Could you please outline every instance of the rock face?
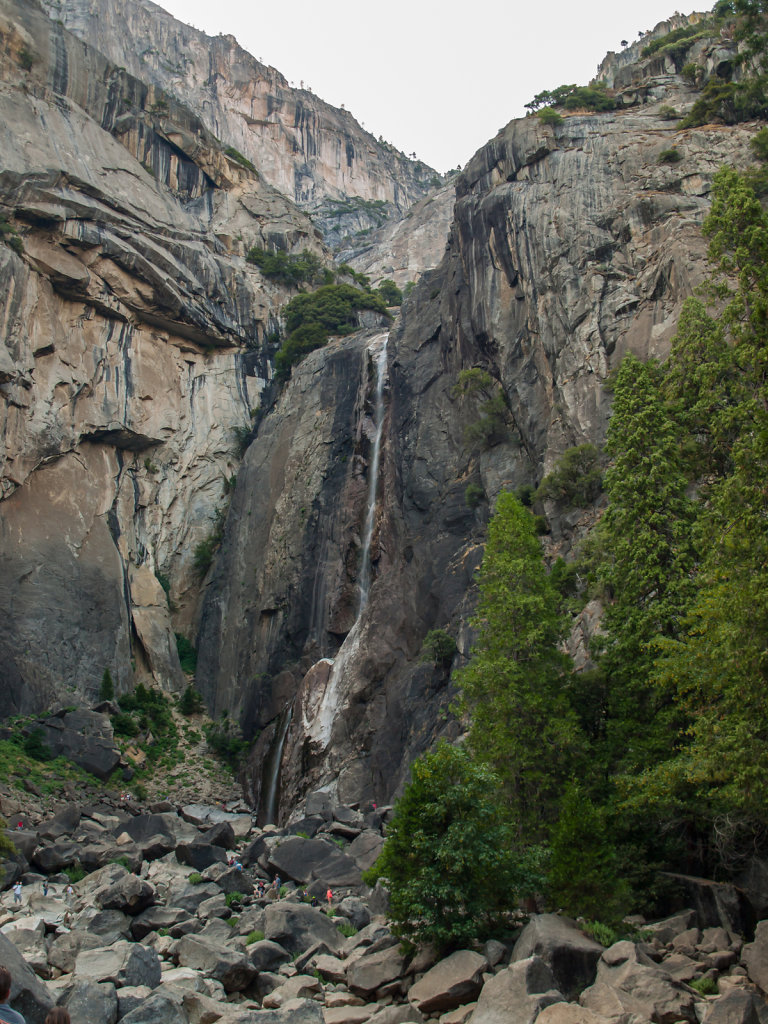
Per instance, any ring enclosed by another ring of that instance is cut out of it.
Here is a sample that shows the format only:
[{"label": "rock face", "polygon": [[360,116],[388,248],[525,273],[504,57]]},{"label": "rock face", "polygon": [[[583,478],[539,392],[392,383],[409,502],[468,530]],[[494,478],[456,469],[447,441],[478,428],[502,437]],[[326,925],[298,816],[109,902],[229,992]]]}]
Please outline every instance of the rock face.
[{"label": "rock face", "polygon": [[51,17],[131,73],[177,96],[198,112],[207,128],[254,163],[265,179],[300,205],[310,209],[330,244],[347,234],[377,226],[390,215],[401,213],[426,193],[436,172],[366,132],[348,111],[332,107],[303,86],[296,90],[274,67],[267,66],[243,50],[230,34],[211,37],[176,20],[149,0],[70,0],[43,0]]},{"label": "rock face", "polygon": [[[626,96],[627,108],[613,113],[567,116],[557,127],[544,127],[536,117],[512,122],[472,159],[458,179],[450,242],[440,268],[422,278],[389,336],[384,394],[385,421],[373,519],[372,585],[366,611],[356,619],[354,599],[368,494],[374,397],[373,356],[363,365],[364,339],[353,338],[312,356],[296,369],[288,391],[264,421],[247,459],[219,569],[207,592],[202,622],[200,679],[210,706],[239,716],[247,730],[264,728],[252,759],[249,794],[258,801],[269,755],[280,760],[281,813],[286,814],[307,789],[330,789],[342,800],[389,800],[402,787],[412,758],[452,727],[441,720],[451,698],[445,670],[418,662],[423,637],[430,628],[445,628],[457,639],[461,657],[468,654],[472,582],[490,509],[501,489],[538,483],[564,450],[587,441],[602,443],[610,407],[603,381],[626,353],[664,357],[683,301],[704,277],[706,244],[700,234],[713,174],[723,162],[747,163],[752,127],[706,127],[677,134],[660,109],[670,103],[683,114],[695,96],[679,77],[647,60]],[[588,516],[584,511],[564,516],[549,508],[551,552],[566,555]],[[470,439],[484,415],[483,402],[503,392],[507,421],[483,443]],[[455,397],[460,372],[473,367],[485,369],[492,382],[486,397]],[[678,164],[660,163],[658,155],[674,141],[684,156]],[[470,483],[482,499],[469,508],[464,494]],[[342,450],[339,430],[352,442]],[[338,423],[329,433],[332,407]]]},{"label": "rock face", "polygon": [[[29,713],[52,705],[65,684],[86,701],[96,696],[104,669],[110,668],[118,693],[144,677],[169,690],[183,686],[173,630],[191,635],[199,586],[192,563],[195,545],[212,532],[217,514],[223,515],[239,460],[235,433],[246,434],[269,371],[265,338],[285,297],[232,250],[252,244],[320,248],[309,221],[259,177],[229,158],[192,112],[112,64],[47,18],[36,3],[2,0],[0,28],[0,135],[4,155],[0,183],[0,207],[19,238],[17,248],[1,244],[0,428],[5,441],[0,453],[0,604],[5,624],[0,642],[0,680],[7,696],[3,713]],[[168,601],[158,577],[168,585],[177,609],[172,629]]]}]

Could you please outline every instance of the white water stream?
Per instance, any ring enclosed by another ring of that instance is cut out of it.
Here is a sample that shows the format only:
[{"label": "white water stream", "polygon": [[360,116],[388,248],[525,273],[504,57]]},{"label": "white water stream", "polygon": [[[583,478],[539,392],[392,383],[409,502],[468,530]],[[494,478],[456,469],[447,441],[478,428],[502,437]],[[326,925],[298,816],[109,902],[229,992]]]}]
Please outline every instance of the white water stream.
[{"label": "white water stream", "polygon": [[374,421],[374,432],[368,474],[368,498],[362,545],[357,617],[333,661],[328,680],[314,715],[309,720],[305,709],[304,726],[306,735],[324,749],[330,741],[333,724],[344,696],[344,686],[345,666],[359,645],[363,614],[368,602],[372,578],[370,553],[375,525],[381,443],[385,416],[383,395],[387,372],[387,353],[388,333],[375,336],[366,353],[375,359],[376,381],[373,413]]}]

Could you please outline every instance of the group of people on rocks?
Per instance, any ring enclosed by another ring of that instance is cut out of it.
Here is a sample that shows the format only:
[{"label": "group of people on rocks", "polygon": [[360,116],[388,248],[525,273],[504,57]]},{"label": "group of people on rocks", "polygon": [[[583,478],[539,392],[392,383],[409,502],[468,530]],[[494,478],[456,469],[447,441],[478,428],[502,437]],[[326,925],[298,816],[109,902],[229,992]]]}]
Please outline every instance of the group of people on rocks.
[{"label": "group of people on rocks", "polygon": [[[270,889],[274,888],[275,894],[275,898],[279,900],[281,893],[281,879],[279,875],[275,875],[272,884],[268,887],[268,883],[263,879],[258,879],[254,887],[254,896],[261,899],[265,897]],[[302,893],[302,898],[313,907],[318,907],[320,903],[316,896],[309,894],[305,889]],[[332,888],[328,887],[326,894],[327,907],[331,908],[333,897]]]},{"label": "group of people on rocks", "polygon": [[[12,982],[10,971],[5,966],[0,966],[0,1024],[26,1024],[24,1016],[9,1005]],[[49,1011],[43,1024],[71,1024],[70,1014],[65,1008],[57,1006]]]}]

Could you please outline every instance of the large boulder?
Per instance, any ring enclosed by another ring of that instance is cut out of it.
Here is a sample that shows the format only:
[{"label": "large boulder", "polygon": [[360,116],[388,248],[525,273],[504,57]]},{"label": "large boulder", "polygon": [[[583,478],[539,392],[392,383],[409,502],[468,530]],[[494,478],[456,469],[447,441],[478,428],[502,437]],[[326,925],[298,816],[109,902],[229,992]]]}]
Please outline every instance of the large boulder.
[{"label": "large boulder", "polygon": [[44,874],[58,873],[71,866],[79,859],[80,849],[79,845],[71,841],[67,840],[37,847],[31,859],[31,864]]},{"label": "large boulder", "polygon": [[361,872],[354,860],[333,844],[322,839],[308,839],[298,836],[292,836],[283,840],[269,852],[268,869],[299,884],[305,884],[314,879],[321,879],[324,883],[334,886],[352,886],[361,884]]},{"label": "large boulder", "polygon": [[178,861],[191,867],[196,871],[201,872],[213,864],[226,864],[227,859],[225,850],[221,847],[199,840],[179,844],[176,849],[176,856]]},{"label": "large boulder", "polygon": [[103,946],[102,937],[94,935],[83,929],[77,929],[57,936],[51,944],[48,950],[48,959],[50,964],[65,973],[70,973],[74,970],[76,959],[81,950],[94,949]]},{"label": "large boulder", "polygon": [[99,905],[105,910],[117,910],[132,915],[137,915],[155,902],[155,891],[153,886],[145,880],[133,874],[127,874],[99,893]]},{"label": "large boulder", "polygon": [[758,923],[755,933],[755,938],[753,942],[743,947],[742,954],[742,959],[749,977],[764,993],[768,994],[768,919]]},{"label": "large boulder", "polygon": [[100,983],[84,978],[76,978],[61,1002],[68,1011],[72,1020],[79,1022],[99,1022],[99,1024],[115,1024],[118,1014],[118,1003],[115,985],[109,982]]},{"label": "large boulder", "polygon": [[200,935],[186,935],[179,940],[177,949],[178,965],[189,967],[199,971],[221,983],[227,992],[241,991],[249,986],[255,979],[258,972],[245,953],[230,949],[211,939]]},{"label": "large boulder", "polygon": [[120,761],[121,753],[114,741],[111,721],[108,715],[81,709],[77,709],[46,718],[41,724],[44,732],[44,740],[55,756],[63,755],[101,780],[107,779]]},{"label": "large boulder", "polygon": [[227,821],[221,821],[216,823],[202,835],[202,840],[212,845],[221,847],[225,850],[233,850],[236,844],[235,834],[231,824]]},{"label": "large boulder", "polygon": [[82,811],[81,806],[75,803],[69,803],[58,810],[54,816],[38,825],[36,830],[39,837],[50,840],[57,839],[64,835],[72,835],[80,823]]},{"label": "large boulder", "polygon": [[708,1005],[702,1024],[760,1024],[760,1018],[755,993],[744,988],[732,988]]},{"label": "large boulder", "polygon": [[333,952],[339,952],[344,946],[344,938],[332,921],[318,909],[305,904],[292,904],[284,902],[267,906],[265,914],[265,937],[283,946],[292,953],[302,952],[318,942],[323,942]]},{"label": "large boulder", "polygon": [[449,1010],[476,999],[482,987],[482,974],[490,967],[485,957],[473,951],[461,950],[440,961],[425,974],[408,992],[408,1000],[424,1014]]},{"label": "large boulder", "polygon": [[76,958],[74,972],[75,976],[97,982],[110,982],[118,987],[145,985],[153,990],[161,981],[161,965],[156,951],[140,944],[121,940],[111,946],[81,951]]},{"label": "large boulder", "polygon": [[4,934],[0,934],[0,963],[9,970],[12,980],[10,1002],[14,1009],[21,1013],[29,1024],[43,1024],[45,1017],[55,1003],[44,984],[27,964],[22,955]]},{"label": "large boulder", "polygon": [[690,987],[671,978],[632,942],[622,941],[607,949],[599,962],[595,984],[583,992],[579,1001],[584,1006],[598,1014],[617,1020],[629,1014],[660,1024],[674,1024],[681,1021],[697,1022],[696,1004],[703,1001]]},{"label": "large boulder", "polygon": [[514,946],[511,959],[513,963],[536,955],[550,967],[558,990],[564,994],[567,1000],[572,1000],[595,979],[597,965],[604,948],[598,943],[584,935],[570,919],[552,914],[533,915],[523,930]]},{"label": "large boulder", "polygon": [[610,1024],[609,1018],[603,1017],[576,1003],[558,1002],[545,1007],[540,1013],[535,1024]]},{"label": "large boulder", "polygon": [[674,881],[686,906],[694,908],[699,928],[722,926],[733,936],[753,934],[756,921],[753,907],[743,891],[731,883],[720,883],[707,879],[678,874],[667,874]]},{"label": "large boulder", "polygon": [[545,1007],[563,1000],[563,995],[556,988],[554,977],[549,967],[536,956],[514,963],[488,980],[481,991],[472,1019],[472,1024],[532,1024]]},{"label": "large boulder", "polygon": [[121,1024],[189,1024],[189,1018],[183,1006],[181,999],[177,998],[166,992],[157,992],[141,1002],[137,1007],[122,1018]]},{"label": "large boulder", "polygon": [[251,962],[259,973],[273,971],[277,971],[281,965],[291,960],[291,955],[283,946],[276,942],[266,939],[250,944],[247,948],[247,954]]},{"label": "large boulder", "polygon": [[405,971],[405,960],[398,945],[373,952],[366,952],[347,966],[347,985],[356,994],[366,998],[383,986],[401,978]]},{"label": "large boulder", "polygon": [[187,911],[177,907],[151,906],[132,920],[130,928],[132,936],[136,941],[140,941],[151,932],[166,928],[172,935],[174,927],[186,922],[195,921]]}]

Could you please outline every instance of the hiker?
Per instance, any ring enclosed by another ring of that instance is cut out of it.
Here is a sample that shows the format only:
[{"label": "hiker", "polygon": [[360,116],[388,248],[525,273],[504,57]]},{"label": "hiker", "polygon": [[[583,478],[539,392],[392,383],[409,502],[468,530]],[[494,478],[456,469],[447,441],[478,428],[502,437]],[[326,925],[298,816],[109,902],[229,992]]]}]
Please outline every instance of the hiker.
[{"label": "hiker", "polygon": [[278,899],[280,898],[280,894],[281,880],[279,875],[276,875],[274,879],[274,885],[276,893],[276,898]]},{"label": "hiker", "polygon": [[43,879],[42,885],[43,895],[47,897],[49,890],[49,883],[47,879]]},{"label": "hiker", "polygon": [[9,970],[4,967],[0,967],[0,1018],[8,1024],[26,1024],[25,1018],[19,1013],[11,1008],[9,1003],[12,980]]},{"label": "hiker", "polygon": [[332,889],[329,887],[326,893],[326,898],[329,909],[331,906],[333,896]]},{"label": "hiker", "polygon": [[22,888],[21,883],[22,882],[18,881],[13,885],[14,904],[21,904],[22,900]]}]

